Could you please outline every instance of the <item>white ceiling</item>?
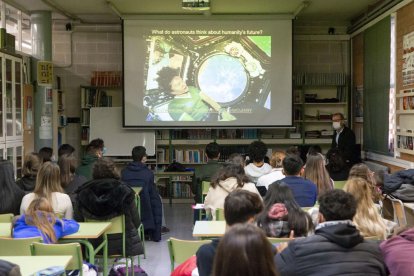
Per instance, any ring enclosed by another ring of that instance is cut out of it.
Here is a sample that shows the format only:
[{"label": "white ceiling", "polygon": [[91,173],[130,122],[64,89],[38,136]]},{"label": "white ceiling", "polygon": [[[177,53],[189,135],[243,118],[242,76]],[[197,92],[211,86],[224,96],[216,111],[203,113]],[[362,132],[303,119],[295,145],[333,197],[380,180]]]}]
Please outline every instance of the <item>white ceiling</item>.
[{"label": "white ceiling", "polygon": [[[108,2],[112,3],[113,7],[123,15],[169,15],[173,14],[178,15],[200,13],[181,9],[181,0],[4,0],[8,3],[28,12],[39,10],[51,10],[55,12],[53,18],[67,18],[62,16],[62,11],[68,16],[86,23],[109,23],[120,22],[118,17]],[[309,0],[309,6],[302,10],[299,14],[298,19],[315,20],[335,20],[348,22],[367,11],[369,7],[371,7],[379,2],[387,2],[392,0]],[[293,14],[304,0],[211,0],[211,14]]]}]

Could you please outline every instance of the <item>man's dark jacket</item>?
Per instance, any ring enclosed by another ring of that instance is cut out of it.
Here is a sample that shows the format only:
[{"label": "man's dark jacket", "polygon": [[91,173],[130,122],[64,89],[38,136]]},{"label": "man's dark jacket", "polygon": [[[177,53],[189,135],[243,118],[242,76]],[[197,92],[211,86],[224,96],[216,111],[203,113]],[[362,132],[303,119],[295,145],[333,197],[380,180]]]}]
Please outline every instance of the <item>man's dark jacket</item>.
[{"label": "man's dark jacket", "polygon": [[145,231],[151,235],[151,240],[158,241],[161,239],[162,215],[162,203],[154,182],[154,175],[152,171],[146,167],[146,165],[140,162],[130,162],[122,172],[122,181],[132,187],[143,187],[140,193],[141,207],[141,218]]}]

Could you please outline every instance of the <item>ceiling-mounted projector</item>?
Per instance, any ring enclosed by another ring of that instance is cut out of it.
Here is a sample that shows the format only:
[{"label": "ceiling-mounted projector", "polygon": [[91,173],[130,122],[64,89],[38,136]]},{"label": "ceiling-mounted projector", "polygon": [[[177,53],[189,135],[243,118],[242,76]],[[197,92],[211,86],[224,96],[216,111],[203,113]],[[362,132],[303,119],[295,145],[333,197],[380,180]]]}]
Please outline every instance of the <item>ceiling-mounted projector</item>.
[{"label": "ceiling-mounted projector", "polygon": [[182,0],[182,8],[188,10],[204,11],[210,9],[210,0]]}]

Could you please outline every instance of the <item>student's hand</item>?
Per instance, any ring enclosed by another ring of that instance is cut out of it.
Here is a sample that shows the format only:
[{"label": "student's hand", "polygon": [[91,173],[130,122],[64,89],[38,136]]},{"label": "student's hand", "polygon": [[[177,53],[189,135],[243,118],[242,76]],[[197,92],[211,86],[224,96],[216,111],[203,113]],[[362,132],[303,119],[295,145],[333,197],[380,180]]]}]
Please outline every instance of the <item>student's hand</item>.
[{"label": "student's hand", "polygon": [[[277,253],[281,253],[284,249],[288,247],[288,242],[284,242],[282,243],[281,243],[276,247],[277,251]],[[295,239],[294,232],[294,230],[291,230],[289,235],[289,239],[291,240]]]},{"label": "student's hand", "polygon": [[281,253],[284,249],[288,247],[288,243],[286,242],[282,242],[284,243],[281,243],[276,247],[277,253]]}]

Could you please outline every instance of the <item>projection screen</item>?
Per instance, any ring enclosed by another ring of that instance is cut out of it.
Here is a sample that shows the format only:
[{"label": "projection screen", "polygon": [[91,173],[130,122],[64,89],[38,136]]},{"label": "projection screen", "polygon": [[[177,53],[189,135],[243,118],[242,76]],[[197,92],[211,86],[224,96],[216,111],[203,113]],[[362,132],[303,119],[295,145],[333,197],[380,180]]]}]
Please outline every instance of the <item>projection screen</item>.
[{"label": "projection screen", "polygon": [[154,128],[168,128],[181,127],[185,128],[234,127],[279,127],[292,125],[292,20],[230,20],[131,20],[123,21],[124,92],[123,127]]}]

